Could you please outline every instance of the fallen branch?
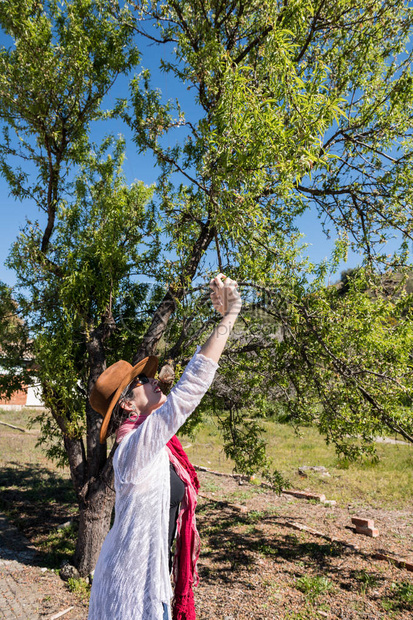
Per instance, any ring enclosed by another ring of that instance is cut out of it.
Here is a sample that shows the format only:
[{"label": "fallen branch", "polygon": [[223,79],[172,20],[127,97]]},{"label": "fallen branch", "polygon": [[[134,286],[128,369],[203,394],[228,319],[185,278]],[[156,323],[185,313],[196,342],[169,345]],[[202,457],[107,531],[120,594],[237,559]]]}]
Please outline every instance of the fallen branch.
[{"label": "fallen branch", "polygon": [[374,554],[375,559],[387,561],[395,565],[399,568],[404,568],[408,571],[413,572],[413,564],[404,559],[397,558],[386,553],[381,553],[379,552]]},{"label": "fallen branch", "polygon": [[[313,500],[328,505],[335,505],[335,500],[327,500],[324,494],[320,494],[291,489],[282,489],[282,494],[290,495],[300,499]],[[195,470],[205,472],[217,476],[224,477],[228,477],[239,480],[251,482],[251,476],[233,473],[224,473],[211,470],[207,467],[194,465]],[[278,490],[272,485],[265,482],[258,483],[260,484],[255,483],[255,485],[275,491]]]},{"label": "fallen branch", "polygon": [[209,473],[216,476],[224,477],[228,477],[240,480],[250,481],[250,476],[243,474],[230,473],[226,473],[214,471],[208,468],[207,467],[194,465],[195,470],[204,472]]},{"label": "fallen branch", "polygon": [[50,620],[56,620],[66,614],[73,609],[74,609],[74,606],[72,606],[62,611],[57,613],[50,617]]},{"label": "fallen branch", "polygon": [[[286,525],[300,531],[304,531],[317,537],[321,537],[332,542],[343,545],[357,552],[363,553],[359,547],[348,542],[328,535],[313,529],[313,528],[294,522],[286,521]],[[408,571],[413,572],[413,564],[405,559],[395,557],[385,552],[376,552],[373,556],[374,559],[386,561],[393,564],[399,568],[404,568]]]},{"label": "fallen branch", "polygon": [[5,422],[0,420],[0,424],[25,433],[29,431],[28,430],[21,427],[16,426]]},{"label": "fallen branch", "polygon": [[350,548],[355,551],[360,551],[360,548],[358,546],[348,542],[318,531],[308,526],[299,523],[286,520],[285,525],[292,528],[300,531],[304,531],[314,536],[323,538],[331,542],[337,543]]}]

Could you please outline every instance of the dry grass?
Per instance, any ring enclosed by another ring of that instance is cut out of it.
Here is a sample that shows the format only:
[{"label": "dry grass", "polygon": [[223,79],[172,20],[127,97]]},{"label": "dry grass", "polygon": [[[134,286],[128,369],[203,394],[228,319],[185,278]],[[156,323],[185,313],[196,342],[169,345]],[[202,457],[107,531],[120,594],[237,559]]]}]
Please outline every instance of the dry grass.
[{"label": "dry grass", "polygon": [[[343,504],[367,504],[373,507],[392,508],[402,508],[411,503],[411,490],[413,486],[413,445],[377,444],[378,462],[350,463],[337,457],[333,446],[327,446],[323,439],[313,427],[303,428],[299,437],[290,426],[263,420],[268,444],[268,452],[273,461],[273,467],[279,470],[294,488],[324,493],[328,499],[334,499]],[[190,459],[196,464],[227,473],[233,472],[233,462],[226,458],[222,445],[222,440],[216,419],[210,416],[195,438],[180,437]],[[25,464],[30,465],[38,464],[56,471],[54,464],[44,457],[41,447],[35,447],[38,436],[38,427],[34,426],[27,434],[0,425],[0,467]],[[26,429],[35,411],[25,410],[17,411],[0,409],[0,420]],[[298,468],[304,465],[311,466],[322,465],[329,471],[329,476],[308,472],[306,478],[299,475]],[[68,470],[59,470],[63,478],[69,477]]]},{"label": "dry grass", "polygon": [[39,434],[39,425],[35,424],[33,428],[29,429],[30,422],[36,413],[35,409],[8,410],[0,408],[0,421],[4,422],[8,424],[27,429],[25,433],[0,424],[0,467],[14,463],[24,463],[28,464],[37,463],[45,463],[46,460],[42,452],[41,447],[36,447]]},{"label": "dry grass", "polygon": [[[263,424],[268,442],[268,453],[272,459],[274,468],[278,469],[294,488],[324,493],[328,499],[333,499],[342,503],[354,503],[366,504],[376,507],[402,508],[411,502],[413,483],[413,445],[389,444],[377,444],[378,462],[351,463],[337,457],[333,446],[327,446],[325,442],[316,429],[310,427],[302,429],[301,436],[297,435],[292,427],[265,420]],[[231,472],[234,464],[224,456],[222,442],[216,420],[211,416],[193,440],[183,436],[182,441],[191,460],[198,465],[225,472]],[[329,476],[308,472],[306,477],[299,475],[298,468],[303,465],[312,466],[323,466],[328,470]]]}]

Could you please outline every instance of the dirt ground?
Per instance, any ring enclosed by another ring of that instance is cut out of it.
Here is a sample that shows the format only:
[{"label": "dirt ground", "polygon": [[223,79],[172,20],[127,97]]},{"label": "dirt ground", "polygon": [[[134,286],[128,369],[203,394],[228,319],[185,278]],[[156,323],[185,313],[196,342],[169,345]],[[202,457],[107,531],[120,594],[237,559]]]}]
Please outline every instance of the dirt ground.
[{"label": "dirt ground", "polygon": [[[375,554],[380,551],[413,562],[413,513],[409,510],[404,511],[372,510],[357,504],[346,506],[329,506],[274,493],[251,484],[202,472],[200,476],[201,488],[197,516],[202,545],[199,567],[200,582],[195,594],[198,620],[262,620],[327,618],[332,619],[411,619],[413,615],[413,573],[389,562],[375,559]],[[31,579],[42,594],[39,600],[39,614],[42,619],[73,605],[73,609],[62,617],[66,620],[87,620],[87,603],[74,593],[50,570],[41,572],[38,566],[25,566],[23,577],[29,583]],[[351,516],[372,518],[381,535],[374,539],[354,533],[351,526]],[[32,539],[36,537],[36,524],[44,529],[44,515],[41,523],[33,513],[27,533]],[[324,538],[296,528],[296,523],[319,531]]]},{"label": "dirt ground", "polygon": [[[199,620],[265,620],[283,618],[375,619],[384,618],[413,618],[413,573],[373,557],[379,551],[413,562],[413,515],[411,511],[385,511],[363,508],[359,505],[339,506],[328,506],[256,489],[249,485],[240,486],[231,478],[217,478],[203,473],[202,478],[204,486],[216,489],[199,501],[198,522],[203,544],[203,550],[200,561],[200,582],[196,597]],[[380,534],[377,539],[353,533],[351,522],[352,515],[372,519]],[[302,524],[324,534],[325,538],[292,528],[292,524]],[[331,542],[331,537],[343,542]]]}]

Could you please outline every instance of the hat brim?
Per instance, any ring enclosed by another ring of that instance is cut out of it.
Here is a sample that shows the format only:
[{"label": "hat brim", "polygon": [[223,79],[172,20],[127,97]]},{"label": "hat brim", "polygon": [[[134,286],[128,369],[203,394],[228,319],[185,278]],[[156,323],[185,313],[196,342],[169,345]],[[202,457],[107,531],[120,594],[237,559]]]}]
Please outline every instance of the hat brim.
[{"label": "hat brim", "polygon": [[149,377],[153,378],[155,376],[158,366],[158,358],[154,356],[149,356],[133,367],[129,373],[127,373],[112,398],[109,406],[103,419],[101,427],[99,440],[102,445],[106,442],[108,428],[113,410],[123,391],[139,374],[144,374]]}]

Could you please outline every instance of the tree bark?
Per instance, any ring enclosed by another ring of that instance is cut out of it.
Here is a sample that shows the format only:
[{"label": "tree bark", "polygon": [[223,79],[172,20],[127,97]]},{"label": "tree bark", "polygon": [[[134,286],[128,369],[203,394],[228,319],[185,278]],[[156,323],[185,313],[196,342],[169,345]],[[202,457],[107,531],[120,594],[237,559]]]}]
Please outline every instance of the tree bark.
[{"label": "tree bark", "polygon": [[64,444],[66,452],[68,456],[71,476],[76,495],[79,498],[85,482],[85,467],[86,461],[83,439],[71,438],[64,434]]},{"label": "tree bark", "polygon": [[111,522],[111,518],[114,502],[115,494],[112,488],[102,480],[99,480],[94,483],[85,500],[81,501],[79,505],[79,530],[74,559],[74,563],[82,577],[89,575],[94,569],[104,540],[110,528]]},{"label": "tree bark", "polygon": [[[95,568],[102,544],[110,528],[111,517],[115,496],[113,485],[113,475],[112,458],[114,450],[107,457],[107,445],[99,443],[99,436],[102,417],[92,409],[88,401],[86,405],[87,429],[87,455],[85,464],[85,456],[83,450],[83,462],[81,467],[84,478],[82,488],[78,491],[79,507],[79,530],[74,559],[74,563],[81,576],[86,576]],[[89,357],[89,376],[87,393],[88,398],[97,379],[106,367],[106,358],[103,343],[113,332],[116,326],[109,308],[98,327],[90,331],[90,336],[86,345]],[[76,477],[75,459],[71,465],[72,479],[77,482],[81,479]]]},{"label": "tree bark", "polygon": [[[87,576],[95,567],[103,541],[109,530],[114,499],[112,458],[114,451],[106,458],[107,446],[99,444],[99,433],[101,418],[87,403],[86,413],[88,430],[87,443],[87,480],[79,495],[79,531],[74,560],[81,576]],[[176,301],[185,295],[185,281],[192,280],[204,252],[214,238],[215,231],[207,220],[202,227],[181,276],[181,286],[168,290],[156,311],[151,324],[144,337],[142,343],[133,360],[134,365],[141,359],[154,353],[158,343],[176,306]],[[106,367],[106,358],[103,344],[116,327],[109,309],[98,328],[91,329],[87,345],[90,371],[88,385],[88,397],[96,380]]]},{"label": "tree bark", "polygon": [[[106,355],[104,347],[104,341],[109,338],[116,328],[116,325],[109,307],[103,316],[99,326],[91,330],[89,339],[87,343],[87,348],[89,360],[89,375],[87,391],[87,396],[89,397],[97,379],[106,368]],[[87,427],[87,480],[97,479],[101,470],[105,466],[107,450],[106,444],[99,444],[99,436],[102,419],[101,415],[96,413],[87,401],[86,407]]]}]

